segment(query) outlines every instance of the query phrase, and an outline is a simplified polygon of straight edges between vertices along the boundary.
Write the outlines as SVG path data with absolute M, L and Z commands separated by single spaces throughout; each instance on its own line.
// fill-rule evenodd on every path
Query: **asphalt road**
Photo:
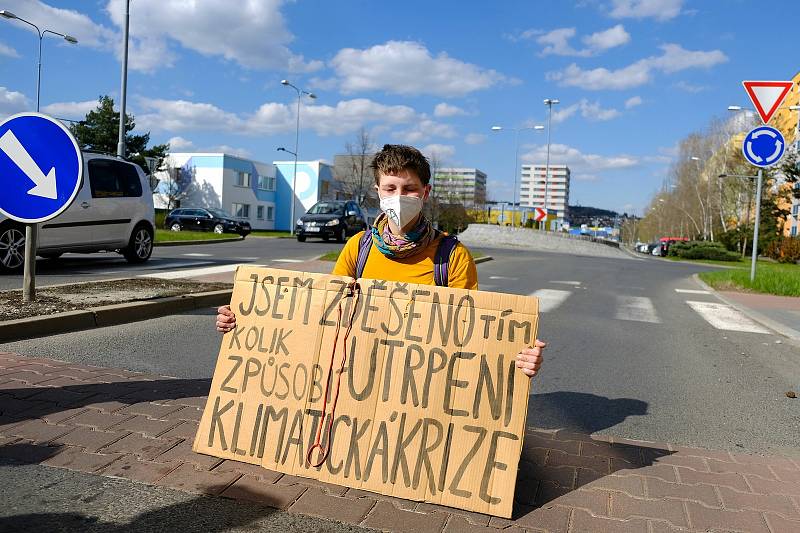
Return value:
M 215 265 L 242 263 L 263 263 L 278 259 L 289 259 L 310 260 L 329 251 L 341 249 L 341 244 L 314 239 L 301 243 L 289 238 L 262 238 L 250 236 L 241 241 L 196 245 L 155 247 L 151 259 L 141 265 L 130 265 L 121 255 L 114 253 L 80 254 L 65 254 L 56 261 L 38 259 L 36 266 L 36 285 L 41 286 L 74 282 L 78 279 L 84 281 L 129 277 L 178 269 L 200 268 Z M 0 290 L 22 289 L 22 272 L 14 274 L 0 274 Z
M 529 425 L 546 428 L 568 428 L 576 431 L 739 451 L 799 453 L 800 405 L 784 393 L 800 386 L 800 350 L 776 334 L 716 329 L 686 302 L 719 303 L 713 295 L 675 291 L 700 289 L 690 275 L 707 267 L 654 260 L 634 261 L 491 249 L 495 260 L 479 265 L 481 290 L 530 294 L 539 291 L 544 308 L 538 336 L 549 343 L 542 373 L 534 379 L 529 410 Z M 118 326 L 5 344 L 0 349 L 32 356 L 45 356 L 93 365 L 110 366 L 187 378 L 211 377 L 220 340 L 213 330 L 213 309 Z M 315 246 L 311 256 L 324 246 Z

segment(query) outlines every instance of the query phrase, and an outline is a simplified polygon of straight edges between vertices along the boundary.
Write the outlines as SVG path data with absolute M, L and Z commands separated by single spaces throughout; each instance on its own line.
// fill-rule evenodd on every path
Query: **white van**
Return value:
M 37 255 L 44 258 L 55 259 L 67 252 L 88 253 L 110 251 L 121 253 L 130 263 L 140 263 L 148 260 L 152 252 L 154 237 L 154 211 L 153 200 L 148 178 L 139 166 L 117 157 L 88 152 L 83 152 L 84 165 L 81 188 L 69 208 L 54 218 L 39 224 Z M 0 214 L 0 272 L 16 271 L 24 265 L 25 226 Z

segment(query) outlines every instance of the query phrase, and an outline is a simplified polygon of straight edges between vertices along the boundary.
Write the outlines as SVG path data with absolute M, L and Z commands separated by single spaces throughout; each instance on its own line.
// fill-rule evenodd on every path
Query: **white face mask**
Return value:
M 411 222 L 418 216 L 422 209 L 423 205 L 423 200 L 417 196 L 397 195 L 380 198 L 380 208 L 395 225 L 401 229 Z

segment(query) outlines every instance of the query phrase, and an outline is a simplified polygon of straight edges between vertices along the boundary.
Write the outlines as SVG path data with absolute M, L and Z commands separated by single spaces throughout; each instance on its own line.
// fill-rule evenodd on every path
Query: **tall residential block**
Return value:
M 482 205 L 486 199 L 486 187 L 487 175 L 483 172 L 476 168 L 437 168 L 432 178 L 432 192 L 441 202 L 458 203 L 468 206 Z
M 521 170 L 520 190 L 519 199 L 521 206 L 536 207 L 544 207 L 545 199 L 545 189 L 547 189 L 547 208 L 557 212 L 557 218 L 562 221 L 566 218 L 569 203 L 570 171 L 568 165 L 550 165 L 550 178 L 546 188 L 546 166 L 542 164 L 523 164 Z

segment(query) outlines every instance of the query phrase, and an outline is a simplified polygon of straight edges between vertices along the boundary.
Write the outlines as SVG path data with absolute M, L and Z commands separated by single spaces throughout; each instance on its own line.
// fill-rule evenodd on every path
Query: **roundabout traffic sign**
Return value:
M 768 167 L 778 163 L 784 154 L 785 150 L 785 141 L 780 131 L 774 128 L 767 126 L 760 126 L 750 131 L 745 138 L 743 142 L 742 149 L 745 158 L 752 164 L 759 167 Z
M 0 197 L 0 212 L 14 220 L 28 224 L 42 222 L 57 216 L 69 207 L 80 189 L 83 166 L 82 154 L 74 136 L 60 121 L 39 113 L 19 113 L 0 122 L 0 183 L 3 193 Z

